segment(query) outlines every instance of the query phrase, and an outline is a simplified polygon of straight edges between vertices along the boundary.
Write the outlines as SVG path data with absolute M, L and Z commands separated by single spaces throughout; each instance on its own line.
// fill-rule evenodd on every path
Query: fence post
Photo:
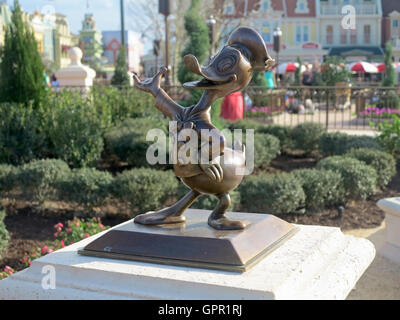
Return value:
M 327 101 L 326 104 L 326 130 L 328 130 L 329 122 L 329 100 L 330 96 L 329 92 L 329 88 L 328 88 L 326 96 Z

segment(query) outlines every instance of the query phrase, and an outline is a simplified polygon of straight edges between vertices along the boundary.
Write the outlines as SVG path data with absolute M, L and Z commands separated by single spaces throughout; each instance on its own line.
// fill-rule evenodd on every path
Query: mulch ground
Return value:
M 11 237 L 8 248 L 0 261 L 0 271 L 7 265 L 12 267 L 17 270 L 24 269 L 19 261 L 23 256 L 25 252 L 33 251 L 54 239 L 54 225 L 60 222 L 64 223 L 71 218 L 71 213 L 53 215 L 46 213 L 41 214 L 28 207 L 15 210 L 9 210 L 5 219 L 5 223 Z M 285 215 L 279 217 L 287 221 L 299 224 L 333 226 L 339 227 L 343 230 L 378 227 L 384 219 L 384 212 L 377 207 L 376 203 L 379 199 L 397 196 L 400 194 L 400 165 L 398 165 L 397 174 L 385 190 L 365 201 L 356 201 L 347 205 L 344 209 L 342 216 L 338 216 L 338 209 L 327 209 L 320 213 L 304 215 Z M 271 167 L 266 171 L 271 172 L 285 171 L 289 172 L 296 169 L 314 167 L 317 160 L 314 158 L 307 158 L 290 155 L 281 155 L 272 162 Z M 108 216 L 102 219 L 103 225 L 113 226 L 127 220 L 120 216 Z

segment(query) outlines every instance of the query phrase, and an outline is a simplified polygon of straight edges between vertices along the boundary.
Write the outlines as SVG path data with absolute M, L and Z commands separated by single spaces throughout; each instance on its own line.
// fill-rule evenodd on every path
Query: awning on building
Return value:
M 330 56 L 340 56 L 346 59 L 347 58 L 358 57 L 356 58 L 365 57 L 367 61 L 368 60 L 373 58 L 377 58 L 381 57 L 385 54 L 384 53 L 381 47 L 375 46 L 371 47 L 333 47 L 329 49 L 328 54 Z

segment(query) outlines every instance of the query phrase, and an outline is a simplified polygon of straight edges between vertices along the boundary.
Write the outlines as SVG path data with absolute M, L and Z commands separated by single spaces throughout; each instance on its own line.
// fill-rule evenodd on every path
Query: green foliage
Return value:
M 67 105 L 56 108 L 47 111 L 46 124 L 46 132 L 49 142 L 49 148 L 54 156 L 65 161 L 75 167 L 82 167 L 95 165 L 100 158 L 104 146 L 102 121 L 93 106 L 82 104 L 84 105 Z
M 277 157 L 280 153 L 280 146 L 279 139 L 271 135 L 267 134 L 263 134 L 259 133 L 254 135 L 254 163 L 256 168 L 265 167 L 269 166 L 272 160 Z
M 392 115 L 393 122 L 386 121 L 383 123 L 379 123 L 376 125 L 378 130 L 381 134 L 376 138 L 382 146 L 391 154 L 395 156 L 400 156 L 400 116 Z
M 344 193 L 344 189 L 342 183 L 342 178 L 340 174 L 336 172 L 327 170 L 305 169 L 293 170 L 292 173 L 300 183 L 306 196 L 306 208 L 312 212 L 322 210 L 326 207 L 341 204 Z
M 14 8 L 11 20 L 11 24 L 6 27 L 4 41 L 4 45 L 0 53 L 0 102 L 14 102 L 26 104 L 32 101 L 35 108 L 45 99 L 47 89 L 44 78 L 44 67 L 38 51 L 37 44 L 32 30 L 27 21 L 23 17 L 22 11 L 18 1 L 14 1 Z
M 18 175 L 18 168 L 11 165 L 4 164 L 0 164 L 0 197 L 9 194 L 15 186 L 16 181 L 15 183 L 16 178 Z
M 232 122 L 231 121 L 228 125 L 228 129 L 231 130 L 238 129 L 243 130 L 243 134 L 245 134 L 245 130 L 249 129 L 253 129 L 255 132 L 255 133 L 261 130 L 265 127 L 260 123 L 256 121 L 247 119 L 242 119 Z
M 322 134 L 319 143 L 319 149 L 321 153 L 325 156 L 340 155 L 344 154 L 352 149 L 362 148 L 366 148 L 378 150 L 382 150 L 382 148 L 378 141 L 374 137 L 366 136 L 356 136 L 338 132 L 326 132 Z
M 382 86 L 387 87 L 393 87 L 397 84 L 395 70 L 393 64 L 393 51 L 392 46 L 390 42 L 387 42 L 386 44 L 384 58 L 385 68 L 386 70 L 384 79 L 382 83 Z
M 204 63 L 208 57 L 210 43 L 208 27 L 200 14 L 200 0 L 192 0 L 191 5 L 187 12 L 185 13 L 184 20 L 185 29 L 187 34 L 188 41 L 181 55 L 182 59 L 178 67 L 178 79 L 181 84 L 199 79 L 200 77 L 194 74 L 187 69 L 183 59 L 184 56 L 190 54 L 194 55 L 198 60 L 200 64 Z M 189 105 L 197 102 L 201 95 L 201 90 L 190 90 L 191 97 Z
M 114 74 L 111 80 L 111 84 L 115 86 L 128 86 L 130 85 L 130 81 L 128 73 L 129 70 L 128 65 L 126 59 L 126 46 L 122 45 L 119 52 L 116 63 Z
M 263 72 L 254 72 L 250 83 L 249 85 L 256 86 L 267 87 L 267 81 L 265 77 L 265 73 Z
M 135 168 L 135 169 L 123 171 L 122 173 L 118 174 L 113 183 L 111 189 L 114 196 L 119 199 L 129 204 L 133 214 L 144 213 L 149 210 L 153 210 L 160 209 L 169 198 L 177 194 L 178 182 L 174 174 L 171 170 L 167 171 L 161 171 L 145 168 Z
M 23 194 L 26 199 L 33 199 L 41 204 L 46 200 L 51 200 L 54 198 L 56 185 L 55 184 L 59 179 L 70 174 L 70 168 L 63 160 L 47 159 L 45 160 L 35 160 L 22 166 L 18 172 L 16 179 L 16 182 L 22 190 Z
M 57 189 L 57 195 L 59 200 L 69 201 L 77 203 L 79 205 L 88 213 L 92 212 L 94 208 L 102 205 L 107 201 L 110 196 L 110 188 L 113 181 L 113 177 L 110 173 L 97 170 L 93 168 L 81 168 L 79 169 L 73 169 L 69 174 L 61 176 L 56 183 Z
M 298 125 L 291 130 L 291 136 L 293 143 L 293 148 L 298 150 L 302 150 L 307 153 L 309 153 L 317 149 L 320 139 L 322 135 L 325 131 L 324 127 L 320 124 L 314 123 L 303 123 Z
M 320 76 L 316 84 L 324 86 L 333 86 L 337 83 L 344 82 L 351 82 L 351 72 L 347 70 L 345 61 L 343 59 L 336 56 L 331 56 L 326 58 L 324 62 L 321 66 L 321 71 Z
M 0 259 L 2 254 L 7 247 L 8 246 L 9 234 L 6 228 L 4 221 L 5 216 L 5 212 L 4 210 L 0 210 Z
M 332 170 L 341 174 L 345 191 L 345 198 L 354 200 L 365 199 L 371 195 L 376 191 L 377 179 L 377 174 L 374 168 L 356 159 L 342 156 L 332 156 L 322 160 L 317 164 L 317 168 L 320 169 Z
M 363 148 L 364 149 L 353 149 L 344 156 L 346 156 L 357 159 L 374 168 L 378 175 L 377 180 L 377 184 L 379 188 L 384 188 L 396 174 L 396 161 L 393 156 L 385 152 L 376 150 Z
M 44 138 L 39 134 L 38 129 L 40 121 L 36 113 L 31 108 L 18 104 L 7 104 L 9 103 L 0 105 L 0 162 L 11 164 L 22 164 L 40 156 L 44 145 Z
M 261 133 L 271 134 L 279 139 L 282 151 L 287 150 L 293 148 L 292 132 L 292 128 L 288 126 L 274 125 L 271 125 L 260 128 L 258 131 Z
M 295 71 L 294 76 L 294 85 L 296 86 L 300 86 L 301 84 L 301 73 L 302 61 L 300 57 L 298 55 L 297 58 L 298 67 Z
M 156 144 L 160 151 L 165 150 L 167 159 L 166 160 L 168 163 L 168 153 L 166 141 L 167 140 L 154 142 L 152 141 L 146 141 L 146 136 L 149 130 L 154 129 L 161 129 L 167 136 L 168 130 L 168 121 L 160 118 L 137 118 L 133 119 L 127 119 L 119 125 L 110 129 L 105 136 L 106 144 L 107 148 L 122 161 L 126 161 L 131 165 L 137 167 L 143 167 L 150 166 L 146 158 L 146 153 L 150 145 Z
M 202 195 L 192 204 L 191 208 L 199 209 L 212 210 L 215 208 L 219 201 L 219 199 L 214 195 Z M 235 211 L 240 209 L 240 193 L 236 190 L 234 190 L 229 193 L 231 200 L 231 204 L 228 210 L 231 211 Z M 180 199 L 190 191 L 190 189 L 186 187 L 183 183 L 179 183 L 178 190 L 178 198 Z
M 239 189 L 241 196 L 241 204 L 246 211 L 251 212 L 274 214 L 304 213 L 305 199 L 305 194 L 298 180 L 293 175 L 285 173 L 281 173 L 277 174 L 263 174 L 255 176 L 249 176 L 243 181 L 239 187 Z

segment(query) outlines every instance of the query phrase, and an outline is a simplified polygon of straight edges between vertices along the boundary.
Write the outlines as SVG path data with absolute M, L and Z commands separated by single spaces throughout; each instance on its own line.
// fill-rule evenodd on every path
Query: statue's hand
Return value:
M 213 180 L 220 182 L 223 180 L 223 170 L 219 162 L 219 160 L 213 160 L 213 161 L 207 164 L 199 164 L 200 167 L 205 174 Z
M 155 97 L 160 88 L 161 82 L 162 77 L 168 72 L 169 72 L 168 68 L 164 67 L 162 67 L 158 73 L 153 77 L 145 80 L 144 81 L 140 81 L 136 73 L 133 74 L 133 78 L 135 86 L 141 90 L 151 93 Z

